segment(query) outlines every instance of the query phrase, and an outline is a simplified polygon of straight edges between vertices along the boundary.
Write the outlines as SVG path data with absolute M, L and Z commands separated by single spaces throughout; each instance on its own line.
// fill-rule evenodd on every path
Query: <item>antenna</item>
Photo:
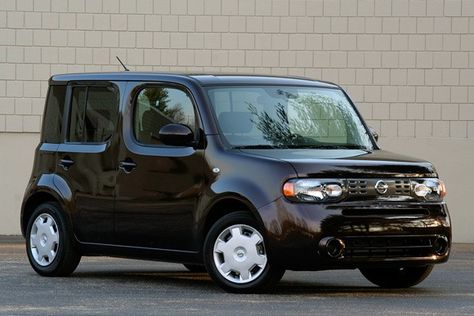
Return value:
M 120 59 L 117 55 L 116 58 L 120 63 L 123 67 L 125 71 L 130 71 L 126 66 Z

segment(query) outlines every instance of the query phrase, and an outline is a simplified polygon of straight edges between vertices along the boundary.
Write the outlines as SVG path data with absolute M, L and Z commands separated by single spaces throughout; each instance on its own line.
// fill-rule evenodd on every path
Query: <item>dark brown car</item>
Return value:
M 359 269 L 368 280 L 382 287 L 409 287 L 421 282 L 430 272 L 434 264 L 447 261 L 451 242 L 451 226 L 447 207 L 443 200 L 445 189 L 433 166 L 428 162 L 383 151 L 376 145 L 376 134 L 368 128 L 347 94 L 338 85 L 305 79 L 258 76 L 190 75 L 124 72 L 112 73 L 55 75 L 50 79 L 40 143 L 37 147 L 32 175 L 26 191 L 21 212 L 21 224 L 31 265 L 40 275 L 63 276 L 73 273 L 83 255 L 108 255 L 183 263 L 190 271 L 206 271 L 224 289 L 235 292 L 248 292 L 262 289 L 280 280 L 286 270 Z

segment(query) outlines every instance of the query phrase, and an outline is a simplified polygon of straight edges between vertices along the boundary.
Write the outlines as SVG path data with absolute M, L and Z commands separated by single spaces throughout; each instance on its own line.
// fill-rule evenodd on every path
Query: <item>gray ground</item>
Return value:
M 406 290 L 384 290 L 374 287 L 363 278 L 358 271 L 288 272 L 271 294 L 249 295 L 239 295 L 227 294 L 214 285 L 207 275 L 188 272 L 179 265 L 174 264 L 96 257 L 83 259 L 75 273 L 70 278 L 48 278 L 37 276 L 30 267 L 22 244 L 4 237 L 0 241 L 0 314 L 16 315 L 115 314 L 203 314 L 210 315 L 233 314 L 291 314 L 372 315 L 376 314 L 395 315 L 474 315 L 474 244 L 456 244 L 449 262 L 435 268 L 430 277 L 419 286 Z

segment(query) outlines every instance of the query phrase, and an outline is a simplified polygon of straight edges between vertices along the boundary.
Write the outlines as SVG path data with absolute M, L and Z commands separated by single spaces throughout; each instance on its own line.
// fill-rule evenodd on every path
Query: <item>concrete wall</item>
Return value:
M 114 57 L 118 54 L 133 70 L 207 72 L 237 72 L 288 75 L 301 75 L 340 83 L 350 92 L 368 123 L 380 131 L 382 147 L 435 161 L 448 186 L 448 200 L 452 208 L 456 241 L 474 241 L 470 226 L 473 222 L 466 196 L 474 187 L 471 183 L 474 130 L 474 0 L 464 0 L 194 0 L 0 0 L 0 147 L 0 200 L 3 206 L 0 212 L 8 222 L 0 221 L 0 233 L 18 233 L 17 209 L 24 184 L 19 184 L 21 177 L 27 179 L 31 165 L 31 154 L 38 136 L 48 77 L 54 73 L 121 70 Z M 15 184 L 12 175 L 21 175 Z
M 0 234 L 20 234 L 20 221 L 19 217 L 22 198 L 31 173 L 34 151 L 39 141 L 39 135 L 32 133 L 0 133 L 0 205 L 0 212 L 2 220 L 0 222 Z

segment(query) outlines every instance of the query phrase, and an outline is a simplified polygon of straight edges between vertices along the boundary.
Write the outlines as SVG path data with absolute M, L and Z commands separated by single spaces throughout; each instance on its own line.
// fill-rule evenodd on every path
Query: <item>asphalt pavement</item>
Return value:
M 309 272 L 298 272 L 288 271 L 281 282 L 270 293 L 262 294 L 239 295 L 226 293 L 216 286 L 205 273 L 188 273 L 182 265 L 166 263 L 120 259 L 104 257 L 87 257 L 83 259 L 75 273 L 68 278 L 48 278 L 37 275 L 28 264 L 23 244 L 16 238 L 0 237 L 0 315 L 127 315 L 140 314 L 167 315 L 171 314 L 188 315 L 370 315 L 474 315 L 474 244 L 456 244 L 449 262 L 436 267 L 429 278 L 415 288 L 400 290 L 389 290 L 377 288 L 364 279 L 357 270 Z

